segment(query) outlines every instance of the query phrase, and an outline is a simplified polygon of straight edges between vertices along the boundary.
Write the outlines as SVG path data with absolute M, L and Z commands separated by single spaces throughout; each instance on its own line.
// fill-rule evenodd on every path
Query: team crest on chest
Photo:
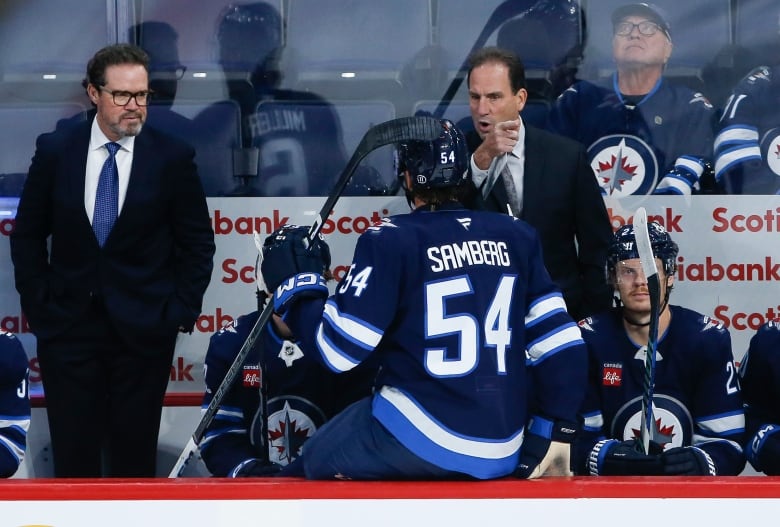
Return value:
M 780 128 L 773 128 L 764 134 L 764 136 L 761 141 L 761 149 L 762 155 L 765 160 L 768 167 L 774 174 L 780 176 Z
M 664 394 L 655 394 L 653 401 L 653 408 L 654 424 L 651 431 L 651 440 L 658 444 L 666 450 L 676 447 L 692 444 L 693 432 L 693 421 L 689 411 L 682 402 L 675 398 Z M 638 438 L 640 434 L 642 415 L 642 397 L 640 396 L 623 405 L 616 414 L 611 424 L 611 437 L 627 440 Z
M 268 401 L 268 433 L 269 459 L 273 462 L 283 465 L 287 465 L 300 455 L 303 444 L 324 423 L 325 419 L 323 412 L 315 405 L 306 399 L 294 396 L 279 396 Z
M 650 146 L 638 137 L 627 135 L 617 134 L 600 138 L 587 149 L 591 165 L 603 195 L 621 197 L 629 195 L 643 195 L 648 194 L 654 189 L 659 177 L 659 168 L 655 154 Z

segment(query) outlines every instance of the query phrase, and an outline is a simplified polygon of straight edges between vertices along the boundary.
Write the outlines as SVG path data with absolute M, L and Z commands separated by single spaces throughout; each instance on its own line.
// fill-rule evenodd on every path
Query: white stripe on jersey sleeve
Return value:
M 759 136 L 757 128 L 743 125 L 734 125 L 724 128 L 716 137 L 714 143 L 714 150 L 717 151 L 727 145 L 733 145 L 750 143 L 751 144 L 758 144 Z
M 566 305 L 561 293 L 554 293 L 552 294 L 538 298 L 530 307 L 525 319 L 526 327 L 530 327 L 552 315 L 557 312 L 566 311 Z
M 373 350 L 379 343 L 382 337 L 382 333 L 363 322 L 351 317 L 342 316 L 335 305 L 332 301 L 328 301 L 325 306 L 324 311 L 324 321 L 334 328 L 338 333 L 367 350 Z
M 751 161 L 758 161 L 762 160 L 760 148 L 757 144 L 755 145 L 746 144 L 746 145 L 728 149 L 718 154 L 715 165 L 715 170 L 716 178 L 720 178 L 722 174 L 736 164 Z
M 697 424 L 702 430 L 711 432 L 719 436 L 726 435 L 733 433 L 744 431 L 745 425 L 745 419 L 744 415 L 741 411 L 731 414 L 726 414 L 714 416 L 708 416 L 700 420 L 697 420 Z
M 324 322 L 321 322 L 318 327 L 316 338 L 317 346 L 327 366 L 332 370 L 338 373 L 349 371 L 360 363 L 351 358 L 343 353 L 329 342 L 324 333 Z
M 562 349 L 578 344 L 584 344 L 579 327 L 572 322 L 571 324 L 563 327 L 556 331 L 544 336 L 540 339 L 530 344 L 527 351 L 532 365 L 544 359 Z

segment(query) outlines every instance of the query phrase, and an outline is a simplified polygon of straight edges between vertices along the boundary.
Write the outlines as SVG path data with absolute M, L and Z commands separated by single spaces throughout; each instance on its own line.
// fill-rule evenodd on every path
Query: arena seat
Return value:
M 0 158 L 0 196 L 16 197 L 20 195 L 35 149 L 37 138 L 40 134 L 53 131 L 59 124 L 65 127 L 65 123 L 82 121 L 87 115 L 84 106 L 73 103 L 40 103 L 35 105 L 0 105 L 0 121 L 3 125 L 0 129 L 0 150 L 4 153 Z

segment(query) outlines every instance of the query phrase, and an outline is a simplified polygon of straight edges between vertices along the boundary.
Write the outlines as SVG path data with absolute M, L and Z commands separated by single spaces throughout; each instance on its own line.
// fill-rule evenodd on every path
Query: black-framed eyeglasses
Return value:
M 135 99 L 137 106 L 148 106 L 153 91 L 149 90 L 137 92 L 119 91 L 114 91 L 102 86 L 97 88 L 111 95 L 114 103 L 119 106 L 125 106 L 129 103 L 131 99 Z
M 626 21 L 622 21 L 614 26 L 614 34 L 620 36 L 628 36 L 633 32 L 634 28 L 637 28 L 640 34 L 644 36 L 652 36 L 662 29 L 658 24 L 650 21 L 643 21 L 638 23 L 634 23 Z

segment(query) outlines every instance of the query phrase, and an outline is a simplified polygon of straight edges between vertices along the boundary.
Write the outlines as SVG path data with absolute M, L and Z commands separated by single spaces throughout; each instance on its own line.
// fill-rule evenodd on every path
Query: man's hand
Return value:
M 474 152 L 474 161 L 478 168 L 486 171 L 494 158 L 500 155 L 511 152 L 514 148 L 518 140 L 520 125 L 520 119 L 496 123 L 492 130 L 484 136 L 482 143 Z

